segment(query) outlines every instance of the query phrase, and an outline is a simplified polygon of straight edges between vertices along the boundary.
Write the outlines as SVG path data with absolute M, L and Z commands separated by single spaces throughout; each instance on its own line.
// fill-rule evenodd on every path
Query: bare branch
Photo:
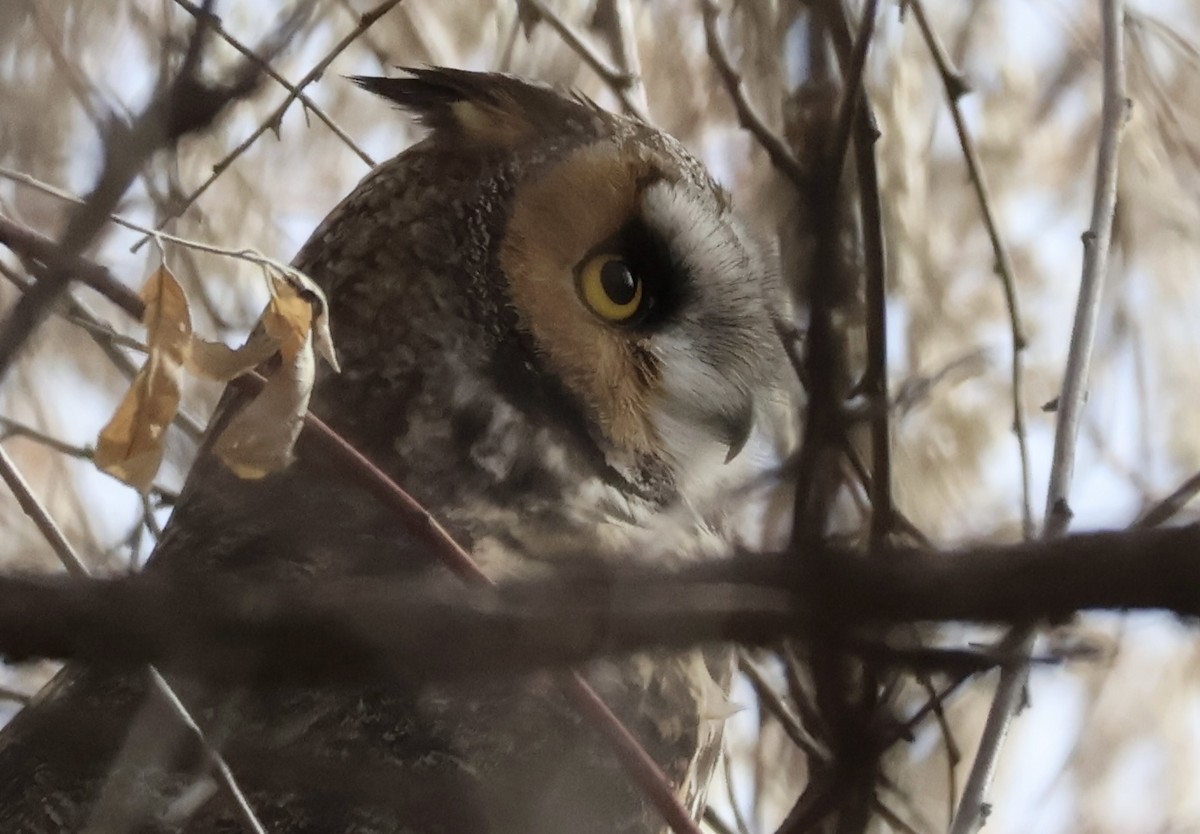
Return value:
M 284 114 L 303 89 L 321 77 L 332 61 L 351 45 L 368 29 L 394 7 L 404 0 L 385 0 L 361 16 L 357 25 L 332 48 L 294 87 L 294 92 L 290 92 L 281 104 L 241 143 L 215 164 L 209 177 L 178 203 L 173 214 L 163 218 L 156 229 L 161 232 L 165 225 L 189 207 L 247 150 L 266 132 L 278 126 Z M 138 242 L 133 248 L 135 252 L 149 237 Z
M 86 579 L 88 575 L 87 567 L 76 553 L 61 530 L 38 500 L 7 453 L 0 447 L 0 479 L 4 480 L 25 512 L 36 525 L 70 575 L 79 579 Z M 266 834 L 222 756 L 208 741 L 183 704 L 167 682 L 152 666 L 150 672 L 155 689 L 166 699 L 176 717 L 195 737 L 218 776 L 218 780 L 233 801 L 242 820 L 254 834 Z
M 1027 538 L 1032 538 L 1034 531 L 1030 477 L 1030 467 L 1024 406 L 1023 355 L 1027 342 L 1020 310 L 1015 271 L 1008 249 L 1000 233 L 982 164 L 959 104 L 960 99 L 969 89 L 962 77 L 952 66 L 942 43 L 928 22 L 922 0 L 905 0 L 911 10 L 937 67 L 971 182 L 976 194 L 995 260 L 994 269 L 1000 279 L 1008 308 L 1012 350 L 1010 383 L 1012 396 L 1013 430 L 1017 442 L 1021 473 L 1022 495 L 1021 505 L 1023 534 Z
M 305 93 L 281 75 L 267 62 L 225 29 L 217 16 L 206 11 L 187 0 L 172 0 L 198 20 L 202 16 L 206 17 L 211 30 L 242 55 L 259 64 L 264 72 L 286 90 L 310 112 L 314 114 L 356 155 L 369 167 L 374 167 L 376 163 L 374 159 L 355 143 L 353 139 L 320 107 Z
M 518 0 L 518 6 L 530 21 L 544 21 L 556 32 L 566 45 L 584 61 L 615 94 L 626 112 L 649 124 L 649 116 L 644 107 L 630 91 L 635 79 L 620 68 L 614 66 L 593 47 L 584 36 L 541 0 Z
M 132 316 L 140 318 L 143 305 L 136 295 L 114 277 L 108 269 L 92 261 L 79 257 L 67 259 L 63 256 L 57 243 L 37 232 L 0 215 L 0 242 L 24 259 L 32 260 L 43 267 L 82 281 L 115 303 Z
M 946 553 L 899 547 L 868 555 L 825 546 L 802 562 L 789 553 L 734 558 L 675 570 L 661 567 L 602 566 L 584 553 L 572 554 L 579 569 L 565 576 L 509 581 L 496 587 L 434 583 L 371 576 L 304 587 L 190 577 L 184 584 L 154 573 L 104 580 L 0 577 L 0 651 L 12 657 L 76 658 L 112 667 L 152 662 L 164 670 L 260 687 L 296 684 L 387 682 L 415 686 L 427 681 L 513 675 L 656 647 L 674 649 L 717 640 L 768 646 L 786 637 L 838 629 L 848 650 L 887 663 L 888 644 L 856 636 L 870 628 L 919 622 L 968 621 L 995 623 L 1064 618 L 1080 610 L 1160 609 L 1191 617 L 1200 614 L 1200 525 L 1086 534 L 1007 546 L 985 546 Z M 978 656 L 986 665 L 1023 666 L 1026 657 L 1010 647 Z M 906 667 L 911 659 L 900 646 L 890 662 Z M 950 652 L 951 667 L 962 659 Z
M 257 88 L 260 72 L 257 67 L 246 63 L 226 83 L 215 85 L 200 79 L 199 62 L 208 27 L 199 21 L 192 33 L 181 66 L 172 80 L 160 82 L 160 88 L 142 114 L 127 125 L 115 120 L 110 125 L 101 172 L 85 204 L 71 214 L 58 244 L 63 264 L 77 258 L 103 227 L 114 208 L 146 161 L 161 149 L 171 147 L 182 137 L 207 127 L 227 105 L 251 94 Z M 0 331 L 0 379 L 8 371 L 19 352 L 71 280 L 71 271 L 49 268 L 40 273 L 38 282 L 18 300 Z M 283 21 L 262 51 L 270 55 L 280 51 L 308 7 L 302 4 L 298 13 Z
M 802 165 L 783 138 L 769 127 L 762 116 L 748 99 L 743 80 L 735 67 L 721 39 L 716 25 L 719 9 L 715 0 L 699 0 L 704 23 L 707 51 L 734 105 L 741 126 L 751 134 L 767 154 L 775 168 L 784 174 L 798 189 L 805 190 L 810 186 L 809 179 Z
M 643 80 L 630 0 L 599 0 L 594 17 L 594 24 L 604 32 L 619 70 L 626 79 L 625 91 L 628 97 L 627 109 L 645 122 L 650 123 L 646 89 Z
M 1095 188 L 1090 227 L 1083 237 L 1084 248 L 1083 271 L 1061 394 L 1058 399 L 1058 415 L 1048 491 L 1043 538 L 1054 539 L 1064 535 L 1070 523 L 1069 492 L 1074 466 L 1075 446 L 1088 384 L 1090 361 L 1110 249 L 1113 219 L 1116 206 L 1118 153 L 1120 140 L 1130 107 L 1125 88 L 1124 29 L 1124 0 L 1100 0 L 1103 29 L 1103 95 Z M 985 799 L 1011 719 L 1019 707 L 1028 678 L 1026 667 L 1011 667 L 1002 671 L 980 744 L 950 834 L 970 834 L 980 826 Z M 1036 631 L 1025 626 L 1012 631 L 1004 642 L 1019 644 L 1025 652 L 1031 647 Z

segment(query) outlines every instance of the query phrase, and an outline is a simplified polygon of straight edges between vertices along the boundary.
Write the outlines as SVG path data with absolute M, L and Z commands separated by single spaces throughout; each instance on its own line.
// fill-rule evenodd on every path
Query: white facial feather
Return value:
M 767 313 L 767 291 L 774 284 L 766 260 L 730 211 L 722 211 L 711 194 L 661 181 L 647 188 L 642 197 L 643 217 L 661 235 L 688 280 L 683 305 L 672 322 L 650 338 L 650 348 L 661 364 L 662 399 L 655 404 L 654 421 L 665 451 L 684 480 L 720 478 L 720 468 L 733 443 L 741 443 L 750 432 L 757 398 L 769 395 L 777 371 L 761 360 L 774 350 L 766 340 L 774 337 Z

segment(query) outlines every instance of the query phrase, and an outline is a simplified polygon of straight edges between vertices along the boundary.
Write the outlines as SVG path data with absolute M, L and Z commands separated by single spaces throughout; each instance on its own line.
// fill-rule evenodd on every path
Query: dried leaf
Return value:
M 269 273 L 272 298 L 262 318 L 263 341 L 279 350 L 281 363 L 257 397 L 235 416 L 215 444 L 214 452 L 240 478 L 257 479 L 286 466 L 292 460 L 292 451 L 301 430 L 315 378 L 315 356 L 318 351 L 338 371 L 329 330 L 326 299 L 319 287 L 302 273 L 290 271 Z M 241 350 L 248 352 L 255 340 L 253 336 Z
M 315 350 L 336 372 L 340 372 L 329 327 L 327 300 L 323 291 L 310 277 L 290 268 L 287 272 L 269 272 L 272 300 L 262 321 L 268 332 L 280 339 L 284 360 L 293 360 L 303 336 L 311 331 Z
M 239 478 L 257 479 L 287 466 L 292 458 L 292 450 L 302 427 L 315 377 L 315 358 L 310 334 L 299 348 L 292 362 L 283 363 L 270 377 L 259 395 L 237 414 L 214 444 L 214 452 Z
M 285 364 L 293 364 L 309 340 L 314 318 L 313 305 L 305 295 L 303 289 L 285 278 L 272 273 L 270 277 L 272 298 L 261 321 L 266 333 L 277 341 Z
M 147 328 L 148 357 L 110 421 L 100 432 L 94 460 L 100 469 L 143 491 L 149 488 L 162 460 L 167 427 L 174 418 L 179 408 L 182 376 L 192 337 L 189 307 L 182 287 L 166 267 L 162 265 L 148 280 L 143 292 L 146 305 L 143 321 Z
M 241 347 L 234 349 L 222 343 L 193 337 L 187 359 L 187 369 L 193 373 L 220 381 L 229 381 L 250 371 L 271 357 L 280 347 L 279 341 L 262 330 L 256 330 Z

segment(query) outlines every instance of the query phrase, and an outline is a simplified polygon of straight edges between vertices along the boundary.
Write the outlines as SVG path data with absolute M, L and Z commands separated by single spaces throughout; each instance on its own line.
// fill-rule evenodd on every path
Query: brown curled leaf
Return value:
M 94 459 L 100 469 L 143 492 L 149 488 L 161 464 L 167 427 L 175 417 L 180 404 L 182 375 L 192 339 L 190 312 L 185 292 L 169 270 L 163 265 L 149 278 L 142 293 L 146 305 L 143 321 L 147 329 L 148 356 L 110 421 L 100 432 Z
M 268 379 L 262 391 L 234 417 L 215 443 L 214 452 L 237 476 L 246 479 L 257 479 L 287 466 L 292 458 L 292 451 L 302 428 L 315 377 L 315 361 L 311 335 L 304 340 L 291 362 L 284 361 Z
M 197 336 L 193 338 L 188 356 L 187 367 L 192 373 L 219 381 L 226 382 L 251 371 L 270 358 L 280 348 L 279 341 L 261 329 L 254 331 L 240 348 L 232 348 L 220 342 L 210 341 Z
M 285 365 L 294 363 L 305 345 L 309 344 L 314 320 L 314 304 L 306 289 L 288 277 L 272 272 L 270 276 L 271 300 L 261 320 L 266 333 L 277 341 Z
M 234 417 L 214 445 L 215 454 L 240 478 L 257 479 L 287 466 L 302 427 L 315 379 L 315 357 L 317 352 L 338 370 L 328 326 L 327 303 L 321 288 L 300 272 L 271 270 L 268 274 L 272 298 L 263 314 L 260 327 L 243 348 L 225 355 L 213 348 L 212 352 L 230 371 L 238 366 L 234 358 L 245 359 L 257 356 L 256 351 L 278 349 L 280 361 L 261 392 Z

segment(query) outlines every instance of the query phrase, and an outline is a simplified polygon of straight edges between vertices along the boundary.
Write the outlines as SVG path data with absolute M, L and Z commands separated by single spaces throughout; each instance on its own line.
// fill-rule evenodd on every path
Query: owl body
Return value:
M 733 217 L 726 196 L 676 141 L 639 122 L 604 112 L 589 102 L 503 76 L 429 69 L 360 83 L 415 113 L 431 130 L 429 137 L 371 173 L 316 231 L 295 262 L 325 289 L 342 371 L 319 378 L 311 407 L 430 509 L 495 580 L 549 572 L 587 560 L 690 560 L 721 552 L 720 514 L 709 505 L 744 463 L 757 411 L 774 387 L 779 355 L 767 317 L 773 288 L 762 254 Z M 571 708 L 548 673 L 527 678 L 424 688 L 217 691 L 193 682 L 177 681 L 181 694 L 228 760 L 269 832 L 434 833 L 657 832 L 663 822 L 596 732 Z M 190 738 L 143 739 L 162 718 L 140 680 L 75 669 L 43 703 L 19 715 L 0 740 L 0 769 L 30 772 L 30 780 L 0 786 L 0 817 L 30 831 L 59 831 L 54 820 L 138 819 L 137 831 L 234 832 L 240 826 Z M 202 452 L 149 569 L 183 581 L 197 573 L 308 583 L 341 576 L 406 575 L 431 585 L 458 581 L 391 515 L 343 473 L 333 470 L 302 436 L 294 465 L 260 481 L 241 481 Z M 583 672 L 698 811 L 724 713 L 729 654 L 714 650 L 596 661 Z M 112 739 L 84 761 L 47 740 L 69 715 L 105 714 Z

